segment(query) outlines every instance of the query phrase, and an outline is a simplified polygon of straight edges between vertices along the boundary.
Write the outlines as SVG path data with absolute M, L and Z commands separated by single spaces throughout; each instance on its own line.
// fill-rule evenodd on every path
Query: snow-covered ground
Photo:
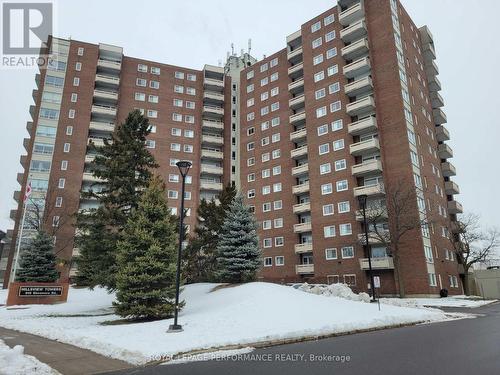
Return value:
M 419 309 L 384 305 L 380 312 L 377 305 L 334 297 L 327 297 L 304 292 L 290 287 L 267 283 L 251 283 L 243 285 L 219 288 L 213 291 L 216 284 L 196 284 L 186 286 L 181 296 L 187 303 L 178 319 L 185 331 L 178 333 L 165 333 L 173 319 L 152 322 L 112 325 L 100 325 L 103 321 L 118 320 L 111 307 L 114 296 L 101 289 L 89 290 L 71 288 L 67 303 L 56 305 L 32 305 L 25 309 L 9 309 L 0 306 L 0 326 L 42 336 L 81 347 L 135 364 L 141 364 L 151 360 L 168 359 L 174 354 L 209 348 L 215 350 L 231 345 L 246 347 L 256 342 L 308 336 L 333 334 L 400 324 L 446 320 L 445 313 L 434 309 Z
M 38 361 L 35 357 L 24 354 L 24 347 L 20 345 L 11 348 L 5 344 L 1 339 L 0 342 L 0 375 L 24 375 L 28 374 L 51 375 L 56 375 L 60 373 L 45 364 Z
M 498 300 L 484 300 L 476 298 L 470 298 L 466 296 L 451 296 L 444 298 L 410 298 L 406 299 L 392 298 L 380 298 L 381 303 L 387 304 L 395 306 L 412 307 L 454 307 L 475 308 L 496 302 Z

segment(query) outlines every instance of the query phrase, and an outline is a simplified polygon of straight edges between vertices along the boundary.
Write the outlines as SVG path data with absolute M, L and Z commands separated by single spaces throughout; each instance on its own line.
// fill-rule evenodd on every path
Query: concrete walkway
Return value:
M 0 339 L 4 341 L 10 348 L 19 345 L 24 346 L 26 354 L 34 356 L 40 361 L 48 365 L 62 374 L 68 375 L 97 374 L 107 372 L 121 370 L 131 368 L 132 365 L 122 361 L 109 358 L 98 354 L 88 350 L 51 340 L 45 338 L 0 327 Z

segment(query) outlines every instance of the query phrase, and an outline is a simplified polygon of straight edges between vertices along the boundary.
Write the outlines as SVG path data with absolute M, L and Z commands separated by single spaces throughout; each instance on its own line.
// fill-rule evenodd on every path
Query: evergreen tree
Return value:
M 240 283 L 255 280 L 257 271 L 261 264 L 261 254 L 258 244 L 258 238 L 256 233 L 257 225 L 255 219 L 248 206 L 245 205 L 241 194 L 238 194 L 231 204 L 222 228 L 217 248 L 217 275 L 221 282 Z
M 200 224 L 195 228 L 195 235 L 183 253 L 185 268 L 185 276 L 188 282 L 206 282 L 215 281 L 216 259 L 217 255 L 216 251 L 221 229 L 226 217 L 226 213 L 236 194 L 236 190 L 234 186 L 228 184 L 218 197 L 219 203 L 213 199 L 209 201 L 203 199 L 200 203 L 197 212 L 198 219 Z
M 158 167 L 154 158 L 145 145 L 146 139 L 150 132 L 149 120 L 136 110 L 129 114 L 124 123 L 120 125 L 112 136 L 112 142 L 106 141 L 103 147 L 92 146 L 97 154 L 94 160 L 90 165 L 90 170 L 94 176 L 101 179 L 92 190 L 81 193 L 83 197 L 97 199 L 100 205 L 99 209 L 90 210 L 79 214 L 77 218 L 77 226 L 80 233 L 77 237 L 77 245 L 81 254 L 77 259 L 78 270 L 77 283 L 92 287 L 98 285 L 104 286 L 110 289 L 115 289 L 116 259 L 116 247 L 120 234 L 128 219 L 132 210 L 136 209 L 142 192 L 148 185 L 152 175 L 152 169 Z
M 22 282 L 54 282 L 59 278 L 59 274 L 56 268 L 56 258 L 54 252 L 54 247 L 53 238 L 43 231 L 39 231 L 31 241 L 28 247 L 24 250 L 19 263 L 20 269 L 17 271 L 16 280 Z
M 116 286 L 117 290 L 115 307 L 116 311 L 120 316 L 133 319 L 162 319 L 173 315 L 175 295 L 176 255 L 177 241 L 176 224 L 173 220 L 165 196 L 165 187 L 160 178 L 156 177 L 151 182 L 149 186 L 144 192 L 137 209 L 133 211 L 122 233 L 122 238 L 118 243 L 117 266 Z

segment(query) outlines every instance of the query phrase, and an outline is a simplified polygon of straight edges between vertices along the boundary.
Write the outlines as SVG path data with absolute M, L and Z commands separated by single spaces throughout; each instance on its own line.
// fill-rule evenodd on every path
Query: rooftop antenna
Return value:
M 221 67 L 222 65 L 222 61 L 220 58 L 218 61 L 218 66 Z
M 244 55 L 244 50 L 242 47 L 241 52 L 240 58 L 241 56 L 241 59 Z
M 231 53 L 234 57 L 234 43 L 231 43 Z
M 252 41 L 250 37 L 248 40 L 248 52 L 249 56 L 251 53 L 251 49 L 252 45 L 251 47 Z

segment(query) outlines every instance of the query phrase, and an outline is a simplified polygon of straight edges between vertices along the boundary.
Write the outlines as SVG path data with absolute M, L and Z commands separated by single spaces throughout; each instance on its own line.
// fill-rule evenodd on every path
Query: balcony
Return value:
M 96 154 L 86 154 L 85 157 L 85 163 L 90 163 L 94 161 Z
M 370 95 L 351 103 L 347 104 L 346 108 L 346 112 L 352 117 L 356 116 L 360 116 L 362 114 L 372 112 L 375 110 L 375 102 L 374 97 Z
M 301 46 L 287 52 L 287 58 L 290 63 L 294 65 L 297 64 L 302 61 L 303 55 L 303 51 L 302 46 Z
M 94 176 L 93 173 L 85 172 L 83 174 L 82 180 L 85 182 L 96 182 L 103 181 L 99 178 Z
M 97 147 L 101 147 L 104 146 L 104 140 L 103 138 L 89 137 L 88 140 L 88 145 L 93 145 Z M 112 140 L 107 140 L 110 141 Z
M 348 127 L 348 131 L 350 135 L 354 136 L 375 131 L 378 129 L 377 122 L 375 116 L 370 116 L 349 124 Z
M 219 145 L 223 145 L 224 143 L 224 138 L 221 136 L 209 135 L 203 134 L 202 137 L 202 143 L 206 144 Z
M 212 129 L 223 130 L 224 128 L 224 123 L 221 121 L 217 121 L 213 120 L 203 119 L 202 124 L 202 128 Z
M 369 232 L 368 235 L 368 242 L 370 245 L 374 244 L 378 244 L 386 242 L 388 242 L 390 238 L 388 230 L 381 230 L 379 234 L 377 234 L 373 232 Z M 359 233 L 358 236 L 358 240 L 362 245 L 366 244 L 366 237 L 364 233 Z
M 202 149 L 201 152 L 201 157 L 204 158 L 209 159 L 222 160 L 223 158 L 223 152 L 219 151 Z
M 23 141 L 23 146 L 26 151 L 29 152 L 30 138 L 24 138 Z
M 292 79 L 296 79 L 303 76 L 303 62 L 301 62 L 288 68 L 288 76 Z
M 380 150 L 380 146 L 378 138 L 374 138 L 372 139 L 367 140 L 360 142 L 354 143 L 350 145 L 350 151 L 351 155 L 355 156 L 359 156 L 364 154 L 373 152 L 378 151 Z
M 447 129 L 444 125 L 439 125 L 441 126 L 436 126 L 435 131 L 436 129 L 436 137 L 439 142 L 442 142 L 447 141 L 450 139 L 450 135 L 448 130 Z
M 14 209 L 10 210 L 10 219 L 15 220 L 17 215 L 17 209 Z
M 346 60 L 354 60 L 359 58 L 365 55 L 369 52 L 369 44 L 367 38 L 363 38 L 346 46 L 341 49 L 341 53 L 342 57 Z
M 225 81 L 211 78 L 204 78 L 203 85 L 204 83 L 204 88 L 208 90 L 212 90 L 218 92 L 219 92 L 223 91 L 224 87 L 224 82 Z
M 102 69 L 104 70 L 108 70 L 118 72 L 120 72 L 121 68 L 121 62 L 117 61 L 110 60 L 104 59 L 98 59 L 97 66 L 97 67 Z
M 425 67 L 425 71 L 428 78 L 435 76 L 439 74 L 439 70 L 437 65 L 434 60 L 429 61 L 431 62 L 426 63 Z
M 441 84 L 437 76 L 433 76 L 429 78 L 428 79 L 429 89 L 431 92 L 434 91 L 441 91 Z
M 366 207 L 366 216 L 372 218 L 380 218 L 380 220 L 386 219 L 388 218 L 388 214 L 387 209 L 382 206 L 374 208 L 372 208 Z M 355 215 L 356 221 L 363 221 L 364 219 L 362 210 L 356 210 Z
M 200 183 L 200 188 L 201 190 L 205 190 L 222 191 L 223 189 L 223 184 L 218 182 L 209 182 L 201 180 Z
M 451 158 L 453 157 L 453 153 L 452 148 L 448 145 L 444 143 L 438 145 L 438 155 L 440 159 L 446 159 Z
M 365 74 L 369 72 L 371 69 L 371 63 L 369 57 L 363 57 L 348 64 L 343 67 L 343 73 L 346 77 L 347 78 L 353 78 L 359 75 Z
M 357 177 L 362 176 L 373 174 L 377 174 L 382 172 L 382 164 L 380 160 L 371 160 L 366 162 L 365 162 L 352 166 L 351 171 L 352 169 L 352 175 Z
M 445 191 L 446 195 L 455 195 L 460 193 L 459 185 L 452 181 L 445 181 L 444 185 L 445 187 Z
M 102 131 L 113 132 L 115 127 L 114 123 L 108 122 L 103 122 L 91 121 L 89 125 L 89 129 L 98 131 Z
M 424 43 L 422 53 L 423 53 L 425 62 L 428 63 L 435 59 L 436 59 L 436 54 L 434 46 L 430 43 Z
M 299 195 L 307 193 L 310 191 L 310 187 L 309 182 L 306 182 L 292 187 L 292 193 L 295 195 Z
M 290 140 L 293 142 L 298 142 L 303 140 L 306 139 L 307 132 L 305 127 L 302 129 L 298 130 L 291 133 L 290 136 Z
M 339 1 L 337 3 L 339 7 L 344 8 L 348 8 L 352 6 L 354 4 L 360 1 L 358 0 L 337 0 Z
M 294 247 L 295 253 L 298 254 L 309 253 L 313 251 L 313 247 L 312 243 L 304 243 L 302 244 L 295 244 Z
M 117 108 L 112 106 L 108 106 L 92 104 L 92 114 L 95 115 L 110 117 L 115 117 L 117 113 Z
M 393 257 L 385 257 L 375 258 L 371 257 L 371 263 L 372 269 L 382 270 L 385 269 L 394 269 Z M 360 258 L 359 261 L 361 270 L 368 270 L 369 268 L 369 263 L 368 258 Z
M 36 116 L 35 117 L 36 110 L 36 106 L 34 105 L 30 105 L 29 109 L 29 113 L 30 113 L 32 119 L 34 120 Z
M 308 223 L 304 223 L 294 224 L 294 233 L 300 233 L 311 232 L 312 230 L 312 226 L 311 222 L 306 222 Z
M 299 93 L 304 91 L 304 79 L 302 78 L 295 81 L 291 82 L 288 86 L 290 93 L 295 94 Z
M 204 91 L 203 96 L 204 100 L 207 102 L 223 103 L 225 99 L 224 95 L 220 93 L 209 91 Z
M 200 170 L 202 174 L 206 174 L 219 175 L 219 176 L 223 175 L 223 168 L 218 166 L 208 165 L 201 164 L 201 166 Z
M 15 191 L 13 194 L 13 198 L 16 202 L 20 202 L 19 201 L 21 195 L 21 192 L 18 190 L 19 191 Z
M 22 167 L 23 165 L 23 168 L 26 168 L 28 159 L 27 155 L 21 155 L 20 158 L 20 163 Z
M 437 109 L 433 109 L 433 115 L 435 124 L 440 125 L 447 123 L 447 118 L 445 114 L 440 108 L 435 108 Z
M 300 275 L 313 274 L 314 274 L 314 265 L 312 264 L 299 264 L 301 265 L 296 265 L 296 273 Z
M 311 211 L 311 206 L 309 202 L 306 203 L 296 204 L 293 206 L 293 212 L 296 214 L 298 214 Z
M 224 110 L 223 108 L 218 106 L 204 105 L 203 108 L 203 114 L 205 115 L 218 117 L 222 117 L 224 114 Z
M 21 185 L 22 185 L 24 177 L 24 173 L 20 172 L 21 173 L 17 173 L 17 182 Z
M 289 119 L 290 124 L 293 125 L 297 126 L 305 123 L 306 117 L 305 111 L 304 111 L 297 113 L 290 116 Z
M 459 214 L 463 213 L 463 209 L 462 205 L 458 202 L 453 200 L 452 201 L 448 201 L 448 210 L 449 214 Z
M 289 100 L 289 105 L 290 109 L 295 110 L 298 108 L 304 108 L 305 98 L 304 94 L 302 94 Z
M 32 97 L 34 102 L 36 103 L 37 101 L 38 96 L 39 92 L 37 89 L 33 89 L 32 92 Z
M 100 100 L 116 102 L 118 99 L 118 93 L 115 91 L 111 91 L 95 89 L 93 95 L 95 99 L 99 99 Z
M 352 24 L 345 28 L 340 31 L 340 37 L 344 43 L 350 43 L 361 38 L 365 37 L 367 34 L 367 28 L 365 19 L 364 18 Z
M 344 90 L 346 95 L 350 97 L 356 97 L 373 91 L 373 83 L 372 78 L 367 76 L 367 77 L 362 78 L 345 85 Z
M 308 150 L 307 145 L 305 146 L 299 147 L 295 149 L 291 150 L 291 158 L 294 159 L 299 159 L 302 157 L 307 155 L 308 154 Z
M 374 196 L 386 195 L 385 194 L 385 190 L 383 184 L 377 184 L 357 187 L 353 189 L 354 196 L 357 197 L 361 195 Z
M 439 108 L 444 106 L 444 101 L 441 95 L 437 91 L 434 91 L 430 92 L 430 97 L 433 109 L 434 108 Z
M 308 172 L 308 163 L 298 166 L 292 168 L 292 176 L 296 176 L 295 177 L 309 173 Z
M 33 122 L 29 121 L 26 124 L 26 129 L 30 134 L 30 136 L 33 128 Z
M 97 74 L 95 80 L 96 83 L 100 83 L 100 84 L 118 87 L 120 82 L 120 79 L 117 77 L 99 74 Z
M 449 162 L 444 162 L 442 163 L 441 164 L 441 168 L 443 176 L 448 177 L 455 176 L 456 174 L 456 169 L 453 164 L 452 164 Z
M 343 11 L 338 16 L 340 24 L 344 26 L 344 27 L 356 22 L 360 20 L 364 17 L 364 9 L 363 2 L 359 1 L 354 4 Z

